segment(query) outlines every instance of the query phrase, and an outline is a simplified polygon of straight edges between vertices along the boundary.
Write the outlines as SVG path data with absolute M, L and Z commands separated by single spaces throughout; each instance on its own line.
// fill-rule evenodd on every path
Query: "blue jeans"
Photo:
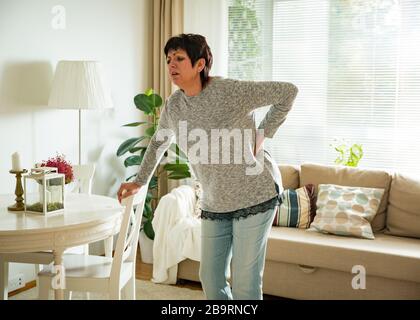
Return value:
M 268 236 L 275 214 L 275 208 L 270 210 L 243 218 L 231 220 L 215 220 L 203 219 L 201 228 L 202 234 L 201 241 L 201 259 L 199 275 L 206 298 L 212 300 L 230 300 L 234 299 L 247 300 L 262 300 L 262 283 L 265 260 L 266 248 Z M 227 280 L 229 276 L 231 262 L 232 264 L 232 291 Z

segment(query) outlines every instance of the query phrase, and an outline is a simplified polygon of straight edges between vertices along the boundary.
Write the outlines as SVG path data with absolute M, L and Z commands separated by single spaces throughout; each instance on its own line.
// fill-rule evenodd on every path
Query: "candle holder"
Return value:
M 15 198 L 16 203 L 15 204 L 8 207 L 9 212 L 10 211 L 23 211 L 24 209 L 24 205 L 23 201 L 24 199 L 22 196 L 24 192 L 23 190 L 22 183 L 22 174 L 29 172 L 25 169 L 24 169 L 20 171 L 11 170 L 9 171 L 10 173 L 15 175 L 16 177 L 16 186 L 15 190 L 16 200 Z

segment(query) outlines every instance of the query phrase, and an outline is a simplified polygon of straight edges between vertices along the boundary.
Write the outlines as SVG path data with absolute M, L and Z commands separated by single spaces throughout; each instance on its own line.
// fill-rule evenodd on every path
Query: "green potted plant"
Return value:
M 335 164 L 339 164 L 341 165 L 353 167 L 357 167 L 360 161 L 364 154 L 363 151 L 363 145 L 355 143 L 351 145 L 347 142 L 343 140 L 339 141 L 335 138 L 335 143 L 330 145 L 338 152 L 338 156 L 335 160 Z
M 149 89 L 144 93 L 139 94 L 134 97 L 134 103 L 137 109 L 143 112 L 149 120 L 144 122 L 135 122 L 123 125 L 126 127 L 136 127 L 144 125 L 147 126 L 144 135 L 128 139 L 121 144 L 117 151 L 117 156 L 129 155 L 124 160 L 124 167 L 138 166 L 142 163 L 147 147 L 157 128 L 159 123 L 159 117 L 163 101 L 160 95 L 154 93 L 153 89 Z M 187 159 L 184 153 L 180 149 L 175 143 L 170 146 L 169 150 L 174 158 L 173 163 L 168 163 L 164 165 L 158 165 L 148 186 L 148 192 L 143 213 L 144 221 L 142 229 L 148 238 L 154 240 L 154 232 L 152 222 L 155 210 L 159 201 L 158 195 L 159 193 L 159 179 L 162 173 L 166 172 L 168 179 L 173 179 L 177 180 L 191 177 Z M 135 174 L 127 178 L 126 181 L 132 180 L 137 175 Z M 168 157 L 168 150 L 164 155 L 163 160 Z

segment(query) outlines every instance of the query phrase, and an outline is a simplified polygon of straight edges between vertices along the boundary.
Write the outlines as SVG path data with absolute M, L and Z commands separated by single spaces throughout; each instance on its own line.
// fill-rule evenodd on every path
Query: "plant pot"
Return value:
M 153 240 L 149 239 L 146 235 L 143 230 L 141 230 L 139 236 L 139 242 L 141 257 L 142 262 L 150 264 L 154 263 L 153 262 Z

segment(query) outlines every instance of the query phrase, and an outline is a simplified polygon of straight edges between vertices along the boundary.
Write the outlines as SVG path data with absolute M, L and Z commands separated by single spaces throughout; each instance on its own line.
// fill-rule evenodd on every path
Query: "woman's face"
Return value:
M 202 58 L 198 60 L 194 66 L 192 66 L 192 63 L 185 50 L 182 49 L 170 50 L 166 58 L 168 73 L 169 77 L 174 84 L 183 89 L 186 85 L 190 85 L 195 81 L 200 81 L 200 73 L 204 67 L 204 59 Z

